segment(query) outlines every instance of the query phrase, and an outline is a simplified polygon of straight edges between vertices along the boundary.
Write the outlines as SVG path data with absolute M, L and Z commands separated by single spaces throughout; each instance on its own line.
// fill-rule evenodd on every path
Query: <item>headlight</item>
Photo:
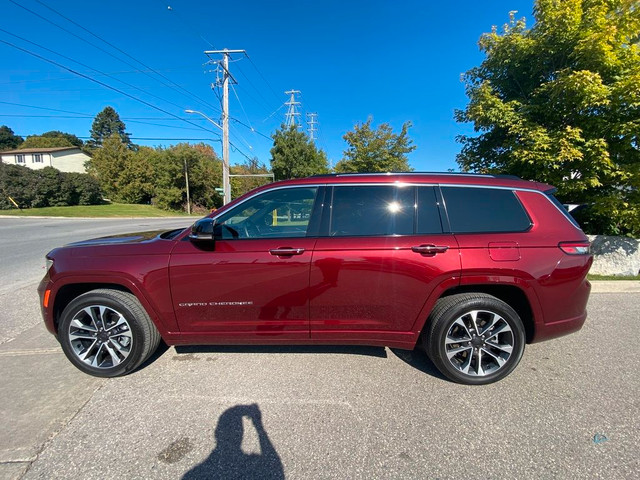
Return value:
M 53 265 L 54 261 L 53 260 L 49 258 L 45 258 L 45 274 L 47 274 L 49 270 Z

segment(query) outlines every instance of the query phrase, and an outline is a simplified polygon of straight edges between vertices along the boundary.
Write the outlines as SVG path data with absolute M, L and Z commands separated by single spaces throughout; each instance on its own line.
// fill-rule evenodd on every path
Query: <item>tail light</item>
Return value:
M 571 255 L 585 255 L 590 254 L 590 244 L 588 241 L 574 242 L 568 241 L 570 242 L 560 242 L 557 246 L 565 253 Z

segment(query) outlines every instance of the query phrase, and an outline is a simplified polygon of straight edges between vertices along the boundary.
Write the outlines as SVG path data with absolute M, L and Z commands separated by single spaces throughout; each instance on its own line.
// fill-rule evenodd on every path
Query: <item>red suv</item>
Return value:
M 38 289 L 46 327 L 57 336 L 68 359 L 81 370 L 92 375 L 111 377 L 126 374 L 141 365 L 163 340 L 170 345 L 201 344 L 344 344 L 385 346 L 404 349 L 423 347 L 437 367 L 452 380 L 468 384 L 485 384 L 504 378 L 517 366 L 527 342 L 541 341 L 579 330 L 585 321 L 590 285 L 585 278 L 592 262 L 587 237 L 554 196 L 550 186 L 513 177 L 464 174 L 405 173 L 328 175 L 278 182 L 258 188 L 195 223 L 191 229 L 133 234 L 79 242 L 54 250 L 47 255 L 48 270 Z

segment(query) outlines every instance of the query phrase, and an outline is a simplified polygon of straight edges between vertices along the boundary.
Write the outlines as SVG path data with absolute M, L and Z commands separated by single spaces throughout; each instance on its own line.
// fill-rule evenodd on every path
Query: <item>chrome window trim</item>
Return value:
M 564 216 L 564 213 L 547 196 L 543 191 L 532 188 L 517 187 L 495 186 L 491 185 L 454 183 L 420 182 L 403 182 L 398 181 L 394 182 L 331 182 L 305 183 L 290 185 L 279 186 L 265 189 L 250 196 L 232 207 L 235 208 L 253 198 L 264 193 L 282 189 L 299 188 L 313 188 L 343 186 L 424 186 L 447 187 L 480 188 L 487 188 L 514 191 L 521 191 L 535 193 L 543 196 L 547 202 L 548 202 Z M 221 214 L 227 212 L 222 212 L 210 218 L 217 219 Z M 569 222 L 576 230 L 582 232 L 582 230 Z M 372 174 L 362 174 L 363 176 Z

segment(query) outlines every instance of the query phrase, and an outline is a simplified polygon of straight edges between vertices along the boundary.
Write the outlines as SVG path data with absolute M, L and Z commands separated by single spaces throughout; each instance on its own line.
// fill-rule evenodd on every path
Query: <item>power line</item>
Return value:
M 13 0 L 9 0 L 10 2 L 44 21 L 51 24 L 78 39 L 90 45 L 117 60 L 135 69 L 137 68 L 136 65 L 130 63 L 115 55 L 96 44 L 80 36 L 32 10 L 20 4 Z M 144 66 L 163 78 L 165 77 L 146 65 L 92 32 L 40 1 L 35 0 L 40 4 L 63 18 L 73 24 L 86 31 L 98 39 Z M 145 74 L 154 80 L 170 88 L 175 89 L 175 88 L 146 73 Z M 170 80 L 166 79 L 191 96 L 199 99 L 200 98 L 192 94 Z M 199 100 L 213 108 L 217 108 L 201 99 Z M 59 54 L 57 55 L 64 56 Z
M 199 32 L 185 21 L 183 17 L 171 6 L 167 4 L 167 10 L 171 12 L 176 16 L 177 16 L 182 23 L 187 27 L 187 31 L 192 32 L 194 32 L 200 39 L 206 43 L 213 49 L 215 49 L 214 45 L 208 40 Z
M 128 137 L 132 140 L 157 141 L 201 141 L 220 142 L 220 139 L 204 138 L 176 138 L 154 137 Z M 93 137 L 85 136 L 76 136 L 77 138 L 82 139 L 90 139 Z M 20 133 L 15 135 L 22 137 L 26 137 L 31 136 Z
M 253 130 L 253 128 L 245 110 L 235 88 L 233 84 L 231 84 L 231 88 L 234 93 L 239 105 L 240 105 L 241 109 L 244 114 L 245 118 L 251 127 L 251 130 Z
M 1 39 L 0 42 L 58 67 L 112 90 L 136 101 L 168 115 L 195 126 L 207 132 L 216 133 L 216 132 L 205 128 L 191 121 L 181 118 L 174 114 L 161 108 L 105 83 L 70 68 L 59 63 L 11 43 Z
M 264 103 L 258 101 L 255 103 L 259 103 L 267 112 L 270 111 L 270 108 L 268 100 L 263 96 L 261 92 L 253 83 L 240 67 L 241 66 L 238 66 L 238 70 L 242 76 L 246 79 L 249 84 L 258 94 Z M 255 97 L 254 100 L 255 102 Z
M 39 44 L 3 29 L 0 27 L 0 31 L 37 47 L 80 65 L 92 71 L 117 81 L 129 87 L 142 92 L 149 96 L 170 104 L 178 108 L 183 108 L 182 106 L 151 93 L 143 89 L 98 70 L 91 67 L 79 61 L 55 51 Z
M 21 118 L 47 118 L 70 119 L 91 119 L 95 117 L 91 115 L 35 115 L 13 114 L 0 114 L 0 117 Z M 129 117 L 121 117 L 121 120 L 125 121 L 128 123 L 133 123 L 168 128 L 186 130 L 201 130 L 200 128 L 196 129 L 196 128 L 173 125 L 166 125 L 144 121 Z
M 258 131 L 253 127 L 244 123 L 241 121 L 233 117 L 230 117 L 230 121 L 231 120 L 251 130 L 252 132 L 257 134 L 269 140 L 273 139 L 269 136 L 264 134 Z
M 84 31 L 131 59 L 157 75 L 172 84 L 175 88 L 168 85 L 143 71 L 140 71 L 149 77 L 170 88 L 181 90 L 185 94 L 212 108 L 216 108 L 205 100 L 187 90 L 167 77 L 138 59 L 134 57 L 108 41 L 54 9 L 40 0 L 34 0 L 38 3 Z
M 254 68 L 260 76 L 265 82 L 271 91 L 278 102 L 280 101 L 280 97 L 279 96 L 273 88 L 270 83 L 264 76 L 253 61 L 245 51 L 245 55 Z

